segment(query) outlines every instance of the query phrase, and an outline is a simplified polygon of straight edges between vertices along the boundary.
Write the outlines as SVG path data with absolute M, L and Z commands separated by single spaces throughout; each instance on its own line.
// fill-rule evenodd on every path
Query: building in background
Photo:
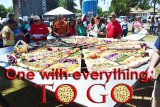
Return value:
M 143 10 L 139 8 L 131 8 L 130 13 L 130 17 L 140 16 L 146 18 L 148 17 L 146 16 L 153 15 L 154 11 L 154 8 L 151 8 L 147 10 Z M 158 10 L 156 8 L 155 13 L 156 16 L 158 14 Z

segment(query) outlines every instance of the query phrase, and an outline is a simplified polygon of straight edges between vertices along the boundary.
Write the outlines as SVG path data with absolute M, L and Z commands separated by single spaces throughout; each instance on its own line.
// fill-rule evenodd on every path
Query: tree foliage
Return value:
M 58 3 L 58 5 L 67 9 L 67 0 L 59 0 Z
M 74 6 L 78 6 L 74 3 L 74 0 L 46 0 L 47 10 L 49 11 L 55 8 L 60 7 L 64 7 L 64 8 L 69 10 L 73 12 L 75 12 L 75 10 Z
M 7 13 L 13 13 L 13 7 L 11 6 L 7 8 L 6 9 Z
M 108 12 L 109 11 L 103 11 L 101 14 L 101 16 L 106 17 L 109 15 Z
M 75 13 L 80 13 L 83 12 L 79 9 L 75 9 Z
M 4 6 L 2 5 L 0 5 L 0 17 L 4 18 L 5 16 L 6 18 L 7 12 Z
M 49 11 L 58 7 L 59 6 L 58 1 L 59 0 L 46 0 L 47 11 Z
M 101 7 L 99 6 L 98 5 L 98 10 L 97 11 L 99 15 L 101 15 L 103 11 Z
M 130 7 L 138 7 L 145 10 L 151 8 L 151 0 L 129 0 L 130 2 Z
M 75 12 L 75 6 L 77 6 L 77 5 L 74 1 L 76 0 L 67 0 L 67 9 L 73 12 Z
M 128 15 L 130 11 L 130 5 L 129 7 L 130 1 L 128 0 L 112 0 L 111 4 L 109 8 L 109 13 L 114 12 L 119 16 L 120 15 Z

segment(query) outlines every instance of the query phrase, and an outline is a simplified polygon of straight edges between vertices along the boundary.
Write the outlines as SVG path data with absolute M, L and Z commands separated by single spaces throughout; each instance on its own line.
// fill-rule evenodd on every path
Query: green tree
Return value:
M 130 7 L 138 7 L 145 10 L 146 9 L 147 9 L 151 8 L 150 1 L 152 0 L 130 0 Z
M 106 17 L 109 15 L 108 12 L 109 11 L 103 11 L 101 15 L 101 16 Z
M 76 0 L 67 0 L 67 9 L 73 12 L 75 12 L 75 6 L 77 6 L 75 2 L 74 1 Z
M 6 9 L 7 13 L 13 13 L 13 7 L 11 6 L 7 8 Z
M 4 6 L 2 5 L 0 5 L 0 17 L 4 18 L 5 16 L 6 18 L 7 12 Z
M 152 4 L 154 4 L 153 8 L 154 6 L 154 12 L 155 14 L 155 10 L 156 4 L 160 5 L 160 0 L 130 0 L 131 3 L 130 6 L 133 7 L 137 6 L 141 8 L 142 9 L 148 9 L 152 7 Z
M 75 13 L 80 13 L 83 12 L 79 9 L 75 9 Z
M 139 8 L 146 10 L 151 8 L 152 7 L 148 4 L 150 3 L 146 1 L 146 2 L 141 3 L 139 6 Z
M 47 11 L 49 11 L 58 7 L 59 6 L 58 1 L 59 0 L 46 0 Z
M 151 0 L 152 3 L 154 3 L 154 14 L 155 16 L 155 12 L 156 4 L 159 4 L 160 6 L 160 0 Z
M 74 0 L 59 0 L 58 2 L 59 6 L 66 8 L 66 9 L 71 11 L 74 12 L 75 12 L 75 6 L 77 6 L 74 2 Z
M 100 16 L 101 16 L 102 12 L 103 12 L 101 7 L 99 6 L 98 5 L 98 10 L 97 11 Z
M 124 15 L 128 15 L 130 11 L 130 5 L 129 7 L 130 1 L 128 0 L 112 0 L 111 4 L 109 8 L 109 15 L 111 12 L 115 12 L 117 16 Z
M 59 0 L 58 3 L 58 5 L 67 9 L 67 0 Z

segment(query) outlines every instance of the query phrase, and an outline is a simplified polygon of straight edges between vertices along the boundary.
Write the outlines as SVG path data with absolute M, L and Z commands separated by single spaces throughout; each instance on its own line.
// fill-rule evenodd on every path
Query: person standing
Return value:
M 154 30 L 155 26 L 154 28 L 155 22 L 154 17 L 151 18 L 150 27 L 150 32 L 153 36 L 154 32 Z
M 122 32 L 122 37 L 123 37 L 127 36 L 128 32 L 128 24 L 129 24 L 126 18 L 123 18 L 125 19 L 121 22 Z
M 33 36 L 33 40 L 36 42 L 40 41 L 47 40 L 47 37 L 49 33 L 49 31 L 47 27 L 41 20 L 39 16 L 35 15 L 33 21 L 34 19 L 34 22 L 31 26 L 29 34 Z
M 154 34 L 157 34 L 158 30 L 158 27 L 159 21 L 157 16 L 155 19 L 154 28 L 155 26 L 154 30 Z
M 119 23 L 116 19 L 116 14 L 115 13 L 111 13 L 109 17 L 110 18 L 110 22 L 108 24 L 106 28 L 107 33 L 106 37 L 108 38 L 121 39 L 122 31 L 121 25 Z
M 134 29 L 135 27 L 134 32 L 134 33 L 138 33 L 142 30 L 143 26 L 143 24 L 141 20 L 141 18 L 142 17 L 138 16 L 137 15 L 136 20 L 134 24 Z
M 67 21 L 64 21 L 64 17 L 61 15 L 58 16 L 58 21 L 56 21 L 53 27 L 54 30 L 53 35 L 55 35 L 57 37 L 64 37 L 68 36 L 69 31 L 68 26 L 69 28 L 68 23 Z
M 12 30 L 16 25 L 17 27 L 16 21 L 12 19 L 10 19 L 7 21 L 7 25 L 5 26 L 4 27 L 1 32 L 2 33 L 3 45 L 4 46 L 11 46 L 15 45 L 15 39 L 14 34 Z

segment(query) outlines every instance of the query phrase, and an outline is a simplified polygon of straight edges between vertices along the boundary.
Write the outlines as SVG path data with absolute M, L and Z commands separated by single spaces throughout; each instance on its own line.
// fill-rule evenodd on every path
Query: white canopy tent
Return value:
M 52 10 L 44 14 L 44 15 L 51 16 L 56 16 L 61 14 L 62 15 L 74 15 L 74 13 L 69 11 L 70 10 L 67 10 L 62 7 L 58 7 L 58 8 Z

